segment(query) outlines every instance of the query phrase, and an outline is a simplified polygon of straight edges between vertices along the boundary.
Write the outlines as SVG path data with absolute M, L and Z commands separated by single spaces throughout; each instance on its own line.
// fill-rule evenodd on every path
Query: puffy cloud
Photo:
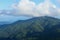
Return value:
M 19 10 L 17 11 L 21 11 L 17 14 L 29 16 L 33 16 L 34 14 L 33 15 L 35 7 L 36 6 L 34 2 L 27 0 L 21 0 L 18 4 L 16 8 Z
M 36 3 L 29 0 L 21 0 L 17 5 L 13 4 L 15 5 L 14 8 L 18 10 L 18 12 L 14 14 L 16 15 L 29 16 L 35 16 L 33 17 L 42 16 L 48 15 L 51 16 L 58 16 L 60 14 L 60 10 L 59 12 L 60 8 L 59 10 L 55 5 L 50 2 L 50 0 L 45 0 L 45 1 L 41 3 L 40 2 L 37 6 Z
M 20 0 L 19 3 L 15 4 L 14 4 L 11 6 L 15 9 L 12 11 L 5 12 L 8 13 L 6 14 L 13 15 L 26 16 L 34 17 L 45 16 L 45 15 L 50 16 L 54 16 L 54 17 L 59 15 L 60 17 L 60 8 L 56 8 L 58 7 L 56 6 L 49 1 L 51 0 L 44 0 L 44 2 L 42 2 L 37 5 L 36 4 L 36 3 L 30 0 Z

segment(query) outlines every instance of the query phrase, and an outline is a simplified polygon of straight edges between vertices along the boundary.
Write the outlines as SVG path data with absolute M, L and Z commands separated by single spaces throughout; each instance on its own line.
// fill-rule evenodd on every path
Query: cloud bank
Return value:
M 52 4 L 50 0 L 44 0 L 44 2 L 42 2 L 37 5 L 36 4 L 36 3 L 30 0 L 20 0 L 19 3 L 15 4 L 12 5 L 12 6 L 15 10 L 8 12 L 6 13 L 9 14 L 13 15 L 26 16 L 34 17 L 45 16 L 55 16 L 53 17 L 57 16 L 60 16 L 60 8 L 57 7 L 53 4 Z

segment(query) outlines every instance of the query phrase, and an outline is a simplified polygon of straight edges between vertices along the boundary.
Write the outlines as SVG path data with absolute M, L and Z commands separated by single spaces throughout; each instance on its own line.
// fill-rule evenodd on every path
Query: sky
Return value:
M 14 9 L 10 6 L 13 6 L 11 5 L 17 3 L 22 0 L 0 0 L 0 10 L 9 10 Z M 40 1 L 40 0 L 36 1 L 38 0 L 32 0 L 38 4 Z M 41 0 L 42 3 L 43 0 Z
M 1 20 L 0 21 L 9 21 L 13 20 L 11 21 L 15 20 L 19 20 L 22 19 L 20 20 L 28 19 L 32 17 L 36 17 L 45 16 L 50 16 L 60 18 L 60 0 L 0 0 L 0 18 Z

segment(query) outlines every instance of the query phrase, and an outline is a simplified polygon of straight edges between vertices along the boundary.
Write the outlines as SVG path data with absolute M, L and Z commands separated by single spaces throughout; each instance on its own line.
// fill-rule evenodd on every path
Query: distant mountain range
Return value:
M 60 19 L 55 18 L 46 16 L 42 16 L 44 17 L 37 17 L 26 20 L 20 20 L 15 22 L 11 24 L 1 25 L 0 28 L 1 26 L 0 31 L 0 40 L 60 40 Z
M 0 21 L 0 25 L 9 24 L 10 24 L 10 22 L 4 21 Z

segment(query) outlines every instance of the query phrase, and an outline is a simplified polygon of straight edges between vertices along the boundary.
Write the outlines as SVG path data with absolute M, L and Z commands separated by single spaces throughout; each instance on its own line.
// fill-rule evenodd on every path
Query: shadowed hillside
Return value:
M 42 17 L 38 17 L 26 20 L 21 20 L 11 24 L 3 25 L 0 26 L 1 27 L 0 30 L 0 40 L 60 40 L 60 19 L 53 18 L 51 17 L 46 16 Z

